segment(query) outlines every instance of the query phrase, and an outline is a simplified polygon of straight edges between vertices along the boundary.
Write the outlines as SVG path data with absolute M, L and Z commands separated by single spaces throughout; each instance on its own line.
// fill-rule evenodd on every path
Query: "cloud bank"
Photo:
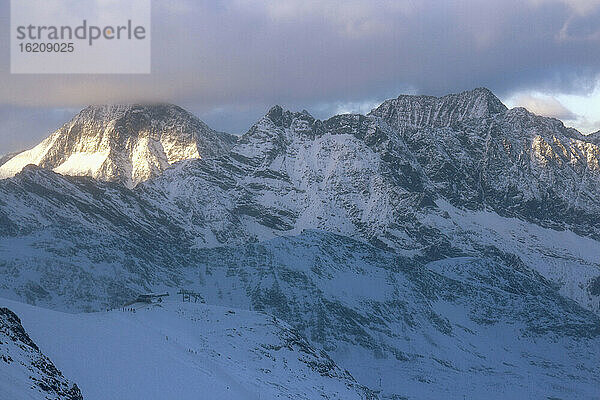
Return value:
M 503 98 L 517 92 L 557 93 L 585 95 L 593 92 L 600 73 L 600 1 L 590 0 L 332 0 L 325 2 L 313 0 L 234 0 L 219 2 L 204 0 L 159 1 L 152 2 L 152 75 L 9 75 L 7 61 L 0 64 L 0 106 L 63 108 L 95 103 L 149 101 L 174 102 L 188 107 L 219 128 L 241 132 L 272 104 L 282 104 L 292 108 L 306 108 L 323 116 L 346 105 L 372 103 L 409 92 L 438 95 L 486 86 Z M 8 27 L 8 0 L 0 2 L 0 23 Z M 1 31 L 0 50 L 7 54 L 8 28 Z M 566 115 L 564 111 L 554 110 L 555 115 Z
M 153 73 L 148 76 L 28 76 L 8 75 L 7 65 L 3 63 L 1 72 L 6 83 L 0 90 L 0 101 L 5 104 L 46 105 L 72 105 L 84 103 L 143 99 L 193 102 L 211 105 L 281 99 L 287 101 L 358 100 L 409 88 L 422 93 L 443 94 L 484 85 L 500 93 L 531 87 L 568 92 L 591 91 L 600 68 L 598 1 L 572 0 L 409 1 L 335 0 L 328 1 L 256 0 L 237 0 L 221 2 L 181 0 L 153 2 Z M 7 0 L 1 13 L 4 25 L 8 25 Z M 39 90 L 41 84 L 47 86 L 45 93 Z
M 519 96 L 514 100 L 514 104 L 517 106 L 523 107 L 532 112 L 538 115 L 556 118 L 563 120 L 575 120 L 579 117 L 576 114 L 569 110 L 554 97 L 541 95 L 524 94 Z

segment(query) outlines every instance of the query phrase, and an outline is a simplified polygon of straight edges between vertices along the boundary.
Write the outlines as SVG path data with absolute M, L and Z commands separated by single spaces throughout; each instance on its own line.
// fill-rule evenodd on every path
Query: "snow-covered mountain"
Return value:
M 6 307 L 0 307 L 0 393 L 4 399 L 17 400 L 84 400 L 77 385 L 72 383 L 64 377 L 62 373 L 47 356 L 43 354 L 22 326 L 21 321 L 17 315 Z
M 174 163 L 156 176 L 137 185 L 66 176 L 33 165 L 0 183 L 0 296 L 65 311 L 93 311 L 121 305 L 142 291 L 192 287 L 204 294 L 209 304 L 267 311 L 286 321 L 314 345 L 326 351 L 341 368 L 349 370 L 359 383 L 388 397 L 431 398 L 507 398 L 592 398 L 600 380 L 592 361 L 600 356 L 600 191 L 599 146 L 594 136 L 584 136 L 555 119 L 536 116 L 520 108 L 509 110 L 486 88 L 443 97 L 405 96 L 390 100 L 366 115 L 338 115 L 322 122 L 304 112 L 289 112 L 276 105 L 227 150 Z M 467 375 L 469 383 L 464 393 L 448 392 L 448 386 Z
M 206 247 L 298 234 L 306 229 L 318 229 L 346 235 L 406 254 L 431 260 L 460 255 L 484 255 L 490 245 L 524 258 L 528 265 L 562 286 L 562 293 L 598 312 L 600 298 L 589 289 L 600 274 L 598 247 L 600 220 L 600 190 L 599 147 L 557 120 L 536 116 L 523 109 L 507 110 L 492 93 L 482 88 L 472 91 L 440 98 L 409 96 L 386 102 L 369 115 L 340 115 L 321 122 L 305 112 L 295 114 L 275 106 L 238 141 L 227 156 L 217 159 L 182 163 L 143 186 L 144 197 L 169 212 L 194 239 L 193 246 Z M 514 230 L 508 235 L 504 227 L 514 219 L 544 233 L 545 238 L 528 234 L 529 230 Z M 485 235 L 473 235 L 466 221 L 477 220 Z M 416 122 L 398 123 L 400 110 L 412 110 L 401 119 Z M 559 244 L 564 240 L 576 243 L 569 249 Z M 580 251 L 581 246 L 577 243 L 586 243 L 587 250 Z
M 120 181 L 131 187 L 158 174 L 175 162 L 193 158 L 212 157 L 226 152 L 236 138 L 231 135 L 214 131 L 188 112 L 174 105 L 111 105 L 109 106 L 90 106 L 84 109 L 69 122 L 32 149 L 17 154 L 0 164 L 0 178 L 10 177 L 22 170 L 27 165 L 32 164 L 52 169 L 61 174 L 77 176 L 89 176 L 106 181 Z
M 506 216 L 513 216 L 555 229 L 571 229 L 580 234 L 599 238 L 599 204 L 597 200 L 600 182 L 600 149 L 594 141 L 571 128 L 566 128 L 559 120 L 533 115 L 523 108 L 503 109 L 491 92 L 482 89 L 467 93 L 481 104 L 493 104 L 484 112 L 477 106 L 469 117 L 449 117 L 443 127 L 432 118 L 431 122 L 425 122 L 418 126 L 406 125 L 401 111 L 405 108 L 404 102 L 393 100 L 384 103 L 369 114 L 391 127 L 417 161 L 431 189 L 457 207 L 476 210 L 489 209 Z M 423 109 L 423 115 L 444 115 L 443 110 Z M 448 102 L 447 96 L 439 99 L 440 107 Z M 456 95 L 456 102 L 459 103 L 464 94 Z M 488 98 L 486 103 L 481 97 Z

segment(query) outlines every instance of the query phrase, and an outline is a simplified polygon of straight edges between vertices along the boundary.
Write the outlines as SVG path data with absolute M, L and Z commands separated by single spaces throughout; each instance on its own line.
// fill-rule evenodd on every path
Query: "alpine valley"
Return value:
M 0 397 L 23 399 L 209 399 L 600 399 L 600 133 L 585 136 L 556 119 L 537 116 L 522 108 L 507 109 L 488 89 L 482 88 L 441 97 L 403 95 L 385 102 L 366 115 L 342 114 L 323 121 L 276 106 L 240 137 L 216 131 L 175 105 L 89 106 L 33 149 L 0 158 L 0 308 Z M 124 305 L 148 291 L 172 294 L 162 303 Z M 206 303 L 182 303 L 176 293 L 181 287 L 201 294 Z

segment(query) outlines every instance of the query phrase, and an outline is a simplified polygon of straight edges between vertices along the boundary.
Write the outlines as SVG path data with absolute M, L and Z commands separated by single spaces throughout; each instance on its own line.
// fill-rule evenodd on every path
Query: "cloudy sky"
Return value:
M 385 99 L 404 93 L 439 95 L 485 86 L 491 89 L 510 107 L 520 105 L 540 114 L 557 117 L 587 134 L 600 128 L 600 0 L 271 0 L 237 0 L 217 2 L 213 0 L 157 0 L 152 3 L 152 73 L 148 75 L 10 75 L 8 38 L 10 31 L 9 0 L 0 0 L 0 52 L 5 55 L 0 60 L 0 154 L 30 147 L 88 104 L 160 101 L 178 103 L 193 112 L 214 128 L 241 134 L 273 104 L 281 104 L 290 109 L 306 109 L 321 119 L 342 112 L 367 112 Z

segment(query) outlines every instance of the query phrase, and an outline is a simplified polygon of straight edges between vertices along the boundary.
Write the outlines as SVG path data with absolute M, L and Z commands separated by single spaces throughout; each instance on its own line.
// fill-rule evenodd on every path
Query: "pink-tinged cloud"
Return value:
M 514 100 L 514 104 L 517 106 L 523 107 L 535 114 L 550 117 L 557 118 L 563 120 L 574 120 L 578 118 L 577 115 L 568 109 L 555 98 L 551 96 L 541 95 L 524 94 L 519 96 Z

